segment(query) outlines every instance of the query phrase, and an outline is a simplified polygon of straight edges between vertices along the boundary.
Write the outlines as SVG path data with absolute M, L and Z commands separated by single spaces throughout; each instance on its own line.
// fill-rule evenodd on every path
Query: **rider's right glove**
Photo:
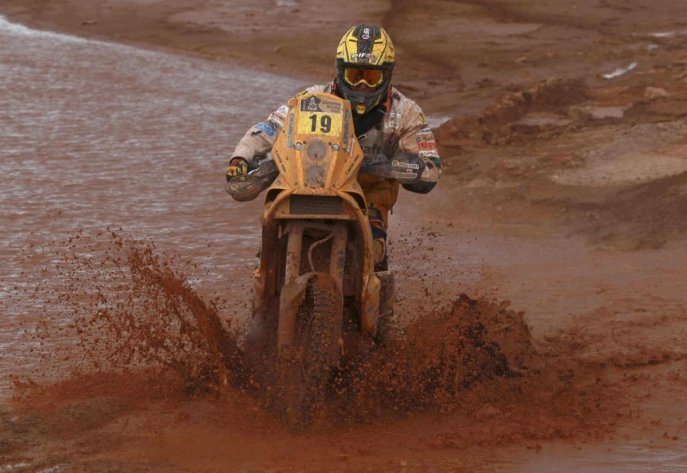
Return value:
M 228 181 L 234 178 L 243 176 L 247 174 L 250 170 L 248 161 L 241 157 L 235 157 L 230 160 L 229 165 L 227 169 L 226 177 Z

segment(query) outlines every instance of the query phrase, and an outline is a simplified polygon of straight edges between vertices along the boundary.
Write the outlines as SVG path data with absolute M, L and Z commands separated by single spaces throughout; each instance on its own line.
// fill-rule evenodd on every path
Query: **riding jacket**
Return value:
M 427 193 L 435 186 L 441 173 L 441 163 L 433 133 L 419 105 L 391 86 L 386 100 L 362 116 L 354 115 L 354 125 L 357 138 L 364 154 L 363 169 L 366 161 L 379 160 L 381 155 L 390 160 L 399 152 L 415 157 L 423 163 L 422 172 L 414 182 L 404 181 L 403 187 L 412 192 Z M 287 105 L 282 105 L 264 121 L 252 126 L 240 140 L 231 157 L 241 157 L 247 160 L 252 168 L 256 165 L 254 157 L 263 156 L 270 151 L 283 125 L 288 112 Z M 358 178 L 369 206 L 377 209 L 381 212 L 385 229 L 388 221 L 388 214 L 397 199 L 399 184 L 396 180 L 379 177 L 361 171 Z M 336 82 L 323 85 L 313 85 L 297 95 L 317 92 L 336 93 Z

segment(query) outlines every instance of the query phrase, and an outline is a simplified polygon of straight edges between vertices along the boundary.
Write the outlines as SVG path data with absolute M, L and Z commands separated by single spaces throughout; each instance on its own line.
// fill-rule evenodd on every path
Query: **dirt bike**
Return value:
M 363 153 L 355 137 L 350 102 L 323 92 L 291 98 L 285 123 L 271 151 L 271 159 L 263 159 L 257 168 L 242 178 L 230 180 L 226 189 L 237 201 L 251 200 L 266 188 L 259 269 L 255 273 L 253 306 L 255 323 L 253 332 L 277 354 L 277 382 L 286 422 L 293 428 L 302 429 L 310 423 L 319 404 L 326 394 L 328 380 L 339 367 L 343 357 L 354 349 L 356 344 L 379 337 L 392 310 L 393 276 L 389 271 L 374 272 L 373 239 L 367 217 L 367 205 L 357 178 L 363 159 Z

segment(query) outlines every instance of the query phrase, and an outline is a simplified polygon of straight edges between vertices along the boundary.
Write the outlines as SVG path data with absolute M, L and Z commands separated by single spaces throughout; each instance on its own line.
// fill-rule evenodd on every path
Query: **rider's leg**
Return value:
M 387 226 L 383 216 L 383 213 L 379 207 L 371 202 L 368 206 L 368 219 L 372 233 L 373 241 L 373 251 L 375 266 L 375 271 L 384 271 L 388 270 L 388 261 L 386 248 L 387 248 L 386 242 L 387 234 L 386 230 Z
M 395 181 L 365 174 L 360 174 L 358 179 L 366 198 L 368 209 L 368 218 L 372 232 L 373 238 L 373 248 L 375 263 L 375 271 L 383 271 L 388 269 L 387 247 L 386 243 L 389 213 L 396 201 L 399 188 L 399 184 Z

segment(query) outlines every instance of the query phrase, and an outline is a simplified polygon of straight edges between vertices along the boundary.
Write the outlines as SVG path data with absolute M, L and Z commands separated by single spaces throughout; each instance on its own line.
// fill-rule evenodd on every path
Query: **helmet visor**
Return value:
M 355 67 L 345 67 L 343 73 L 344 80 L 351 86 L 355 87 L 364 84 L 370 87 L 378 87 L 384 80 L 384 71 L 379 69 L 374 69 Z

